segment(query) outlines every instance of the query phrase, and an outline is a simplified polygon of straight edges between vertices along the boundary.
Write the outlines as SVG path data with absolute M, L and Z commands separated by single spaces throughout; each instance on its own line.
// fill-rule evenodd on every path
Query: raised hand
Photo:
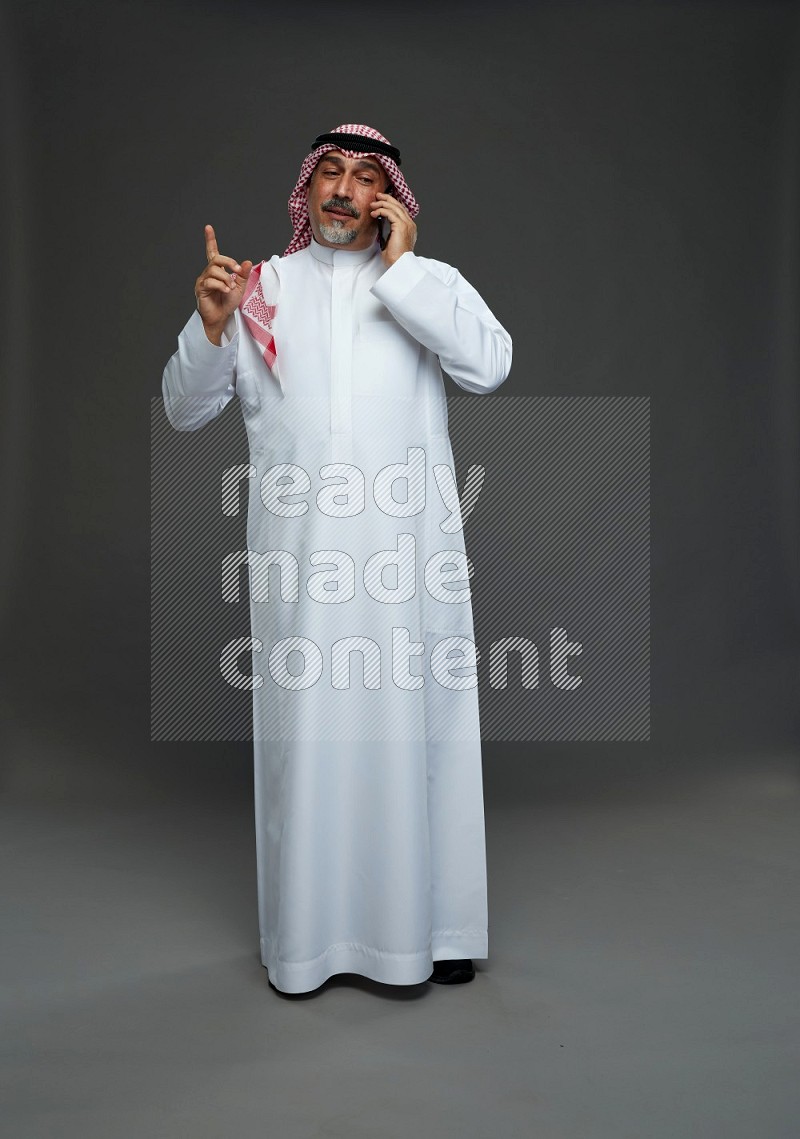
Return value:
M 214 228 L 210 225 L 205 225 L 206 267 L 195 282 L 195 294 L 197 307 L 203 322 L 207 338 L 213 343 L 220 345 L 222 332 L 228 319 L 240 303 L 253 265 L 252 261 L 246 260 L 240 264 L 235 259 L 219 254 Z
M 390 267 L 405 252 L 413 250 L 417 236 L 417 227 L 404 205 L 393 195 L 379 192 L 370 211 L 373 218 L 379 219 L 383 217 L 390 221 L 391 231 L 386 246 L 381 255 L 385 264 Z

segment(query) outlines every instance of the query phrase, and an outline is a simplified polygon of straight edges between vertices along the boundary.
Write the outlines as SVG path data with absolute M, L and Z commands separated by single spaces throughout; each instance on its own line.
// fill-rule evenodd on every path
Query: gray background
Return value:
M 632 1137 L 795 1135 L 798 1103 L 791 1058 L 797 1035 L 797 704 L 800 545 L 798 523 L 798 148 L 800 144 L 800 12 L 794 3 L 443 5 L 83 4 L 29 3 L 4 8 L 0 27 L 6 235 L 2 449 L 3 760 L 8 1061 L 15 1135 L 263 1134 L 336 1136 L 431 1134 Z M 491 954 L 472 986 L 396 992 L 346 976 L 307 999 L 280 999 L 258 965 L 249 745 L 149 742 L 149 410 L 203 265 L 202 224 L 213 222 L 225 252 L 257 260 L 283 250 L 290 236 L 285 202 L 312 137 L 342 121 L 371 122 L 402 149 L 406 174 L 421 205 L 418 252 L 458 265 L 514 336 L 514 367 L 503 394 L 652 396 L 652 741 L 643 744 L 487 744 L 485 751 Z

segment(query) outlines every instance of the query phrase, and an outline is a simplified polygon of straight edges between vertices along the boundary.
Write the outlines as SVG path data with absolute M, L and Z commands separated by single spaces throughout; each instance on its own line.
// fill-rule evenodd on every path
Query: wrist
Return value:
M 225 327 L 225 323 L 219 324 L 209 324 L 204 321 L 203 325 L 206 337 L 209 341 L 217 346 L 222 346 L 222 334 Z
M 382 255 L 385 264 L 387 268 L 392 266 L 394 264 L 407 252 L 413 252 L 410 248 L 408 249 L 403 249 L 396 253 L 385 250 Z

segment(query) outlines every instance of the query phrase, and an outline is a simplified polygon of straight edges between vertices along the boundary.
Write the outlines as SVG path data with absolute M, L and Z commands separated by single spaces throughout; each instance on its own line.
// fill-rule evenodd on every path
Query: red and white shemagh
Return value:
M 395 161 L 382 153 L 350 150 L 335 143 L 325 143 L 312 150 L 304 159 L 297 182 L 290 196 L 288 206 L 293 229 L 293 238 L 284 253 L 284 257 L 306 248 L 311 243 L 312 233 L 309 220 L 306 191 L 315 167 L 322 156 L 332 150 L 337 150 L 350 158 L 371 157 L 378 161 L 390 180 L 395 196 L 403 203 L 413 220 L 419 212 L 419 206 Z M 272 328 L 277 306 L 268 302 L 261 285 L 262 263 L 251 270 L 240 307 L 246 326 L 262 350 L 263 357 L 269 368 L 273 368 L 276 360 L 276 351 Z M 344 124 L 333 128 L 332 133 L 356 134 L 391 145 L 387 139 L 373 128 L 360 124 Z

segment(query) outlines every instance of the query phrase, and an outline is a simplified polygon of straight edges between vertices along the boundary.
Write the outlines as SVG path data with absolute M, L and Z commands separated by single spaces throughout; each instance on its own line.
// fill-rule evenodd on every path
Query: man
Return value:
M 474 978 L 472 959 L 488 955 L 485 845 L 476 667 L 469 585 L 472 568 L 465 552 L 441 367 L 466 391 L 487 394 L 504 382 L 511 365 L 511 339 L 473 288 L 448 264 L 415 255 L 417 203 L 404 178 L 397 149 L 371 127 L 347 123 L 315 139 L 288 203 L 294 238 L 283 255 L 258 264 L 221 254 L 211 225 L 205 228 L 207 264 L 195 282 L 196 308 L 163 375 L 166 412 L 176 429 L 199 429 L 238 395 L 250 443 L 248 533 L 247 562 L 251 584 L 252 676 L 240 670 L 233 650 L 221 667 L 232 684 L 253 688 L 256 827 L 261 958 L 273 987 L 284 993 L 310 992 L 335 973 L 356 973 L 387 984 L 458 983 Z

